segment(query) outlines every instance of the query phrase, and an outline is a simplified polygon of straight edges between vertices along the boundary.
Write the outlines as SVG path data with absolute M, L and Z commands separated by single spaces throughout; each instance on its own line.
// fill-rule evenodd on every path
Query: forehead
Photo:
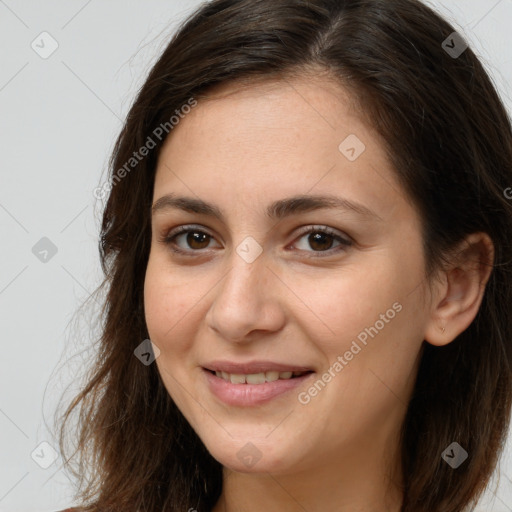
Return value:
M 382 142 L 372 127 L 364 123 L 358 112 L 358 104 L 342 86 L 332 80 L 319 77 L 306 76 L 278 80 L 223 84 L 210 91 L 206 99 L 198 99 L 198 105 L 180 121 L 167 139 L 160 153 L 155 181 L 155 196 L 177 190 L 200 196 L 206 194 L 211 196 L 213 186 L 218 197 L 235 194 L 258 199 L 314 192 L 327 193 L 342 189 L 345 194 L 354 194 L 386 209 L 392 194 L 402 195 Z
M 199 100 L 199 108 L 189 117 L 202 118 L 203 122 L 218 115 L 220 121 L 219 128 L 226 129 L 230 126 L 234 129 L 244 127 L 249 129 L 266 128 L 270 129 L 277 128 L 282 129 L 282 135 L 295 132 L 308 133 L 322 124 L 324 129 L 337 130 L 342 122 L 362 124 L 358 114 L 358 101 L 340 83 L 327 76 L 300 75 L 286 77 L 276 80 L 259 78 L 254 81 L 241 81 L 219 84 L 210 89 L 206 95 Z M 307 124 L 299 124 L 305 117 L 310 119 Z M 339 118 L 342 113 L 343 119 Z

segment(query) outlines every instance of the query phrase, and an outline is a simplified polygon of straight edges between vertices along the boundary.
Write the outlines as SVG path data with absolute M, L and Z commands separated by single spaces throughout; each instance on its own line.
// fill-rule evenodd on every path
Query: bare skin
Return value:
M 399 511 L 402 498 L 398 436 L 412 389 L 423 342 L 446 345 L 470 325 L 478 310 L 490 269 L 484 263 L 492 262 L 492 244 L 485 234 L 473 234 L 453 267 L 442 270 L 430 289 L 426 283 L 419 214 L 399 185 L 377 134 L 361 121 L 345 90 L 325 78 L 310 78 L 221 88 L 207 101 L 203 101 L 175 127 L 160 153 L 155 181 L 154 204 L 168 193 L 207 202 L 222 210 L 223 219 L 166 205 L 154 211 L 152 223 L 153 236 L 145 283 L 145 312 L 150 337 L 161 352 L 156 364 L 168 391 L 213 456 L 224 465 L 223 492 L 213 512 L 302 511 Z M 228 406 L 210 390 L 203 366 L 216 358 L 240 362 L 262 360 L 301 365 L 314 371 L 299 387 L 258 406 Z M 362 205 L 364 209 L 328 207 L 272 219 L 265 210 L 276 201 L 302 195 L 335 196 Z M 191 226 L 189 232 L 175 237 L 173 243 L 162 240 L 178 226 Z M 251 263 L 241 256 L 240 247 L 253 254 L 262 251 Z M 253 450 L 251 465 L 240 454 L 242 448 Z M 311 387 L 327 373 L 322 387 L 312 392 Z M 303 233 L 310 226 L 315 234 Z

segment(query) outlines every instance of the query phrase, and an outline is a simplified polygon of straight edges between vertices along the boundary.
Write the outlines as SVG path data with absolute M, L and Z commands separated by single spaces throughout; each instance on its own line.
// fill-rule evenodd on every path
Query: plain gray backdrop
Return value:
M 138 87 L 180 21 L 201 3 L 195 0 L 109 1 L 91 0 L 45 1 L 0 0 L 0 177 L 0 222 L 1 242 L 0 283 L 0 315 L 2 331 L 2 355 L 0 359 L 0 512 L 54 512 L 71 505 L 71 484 L 62 469 L 62 459 L 50 430 L 58 399 L 68 385 L 76 392 L 75 378 L 84 363 L 82 355 L 72 357 L 96 329 L 94 307 L 80 326 L 71 321 L 79 306 L 99 284 L 101 277 L 97 249 L 101 203 L 92 193 L 105 178 L 108 156 Z M 430 2 L 466 37 L 493 77 L 510 112 L 512 77 L 512 34 L 512 0 L 451 0 Z M 512 464 L 508 446 L 499 471 L 479 511 L 512 512 Z

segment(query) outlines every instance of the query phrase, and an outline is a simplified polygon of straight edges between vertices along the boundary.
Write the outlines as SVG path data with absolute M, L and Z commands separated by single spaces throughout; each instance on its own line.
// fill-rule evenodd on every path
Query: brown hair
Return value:
M 511 405 L 512 275 L 512 204 L 503 193 L 512 183 L 512 131 L 509 117 L 482 65 L 469 47 L 456 59 L 442 45 L 455 29 L 419 0 L 214 0 L 203 5 L 178 30 L 149 74 L 128 115 L 111 157 L 111 180 L 115 179 L 103 214 L 100 250 L 106 290 L 103 330 L 96 359 L 85 386 L 63 414 L 60 442 L 64 454 L 70 417 L 78 410 L 76 448 L 79 464 L 74 470 L 80 484 L 77 494 L 87 511 L 183 511 L 193 507 L 200 512 L 211 510 L 222 490 L 222 467 L 209 453 L 169 396 L 155 365 L 144 366 L 134 355 L 134 349 L 148 336 L 143 309 L 143 286 L 151 239 L 150 211 L 157 158 L 163 141 L 154 136 L 156 127 L 169 125 L 169 118 L 192 98 L 200 102 L 216 84 L 263 78 L 282 79 L 320 68 L 354 94 L 368 121 L 382 137 L 398 177 L 422 216 L 427 277 L 443 264 L 443 255 L 472 232 L 487 232 L 495 245 L 495 262 L 478 315 L 468 329 L 444 348 L 425 343 L 416 383 L 402 430 L 402 462 L 404 481 L 402 512 L 458 512 L 477 500 L 495 468 L 507 433 Z M 441 452 L 455 440 L 470 454 L 468 460 L 455 471 L 441 459 Z M 119 180 L 119 171 L 150 138 L 156 146 Z

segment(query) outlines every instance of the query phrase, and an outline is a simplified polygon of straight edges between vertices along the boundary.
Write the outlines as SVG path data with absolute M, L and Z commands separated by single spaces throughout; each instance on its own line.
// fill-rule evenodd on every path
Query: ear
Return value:
M 468 236 L 455 250 L 451 257 L 449 266 L 442 270 L 440 277 L 433 285 L 433 297 L 431 314 L 426 326 L 424 340 L 433 345 L 442 346 L 451 342 L 461 333 L 467 329 L 476 316 L 482 302 L 486 285 L 491 274 L 494 260 L 494 246 L 489 236 L 485 233 L 475 233 Z

